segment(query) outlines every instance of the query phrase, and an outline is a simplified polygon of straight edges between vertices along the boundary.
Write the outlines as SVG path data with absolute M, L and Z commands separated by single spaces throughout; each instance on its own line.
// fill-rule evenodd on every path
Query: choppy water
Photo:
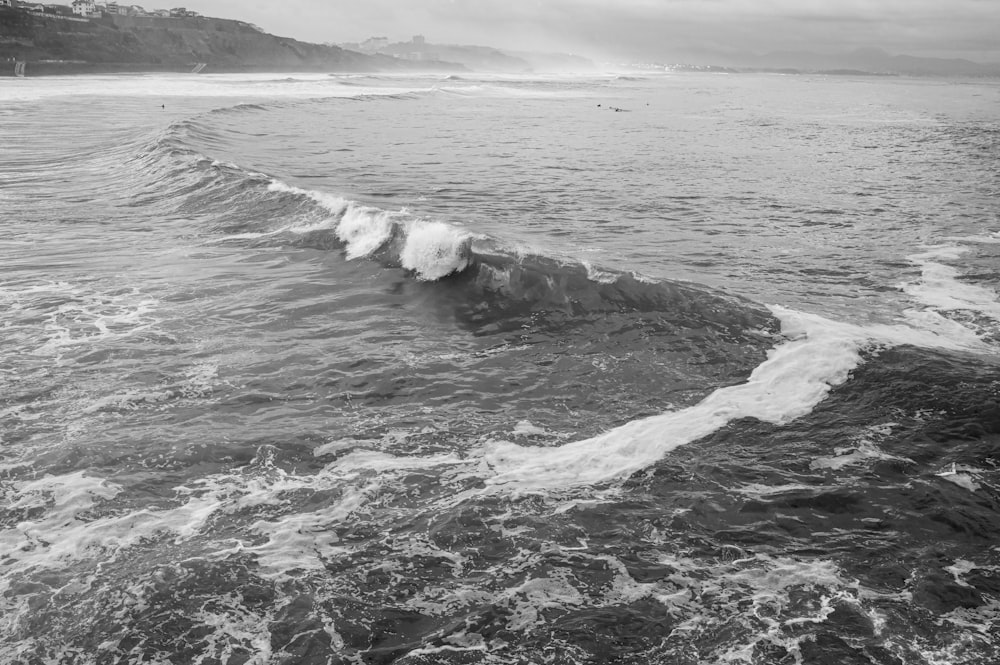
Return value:
M 1000 85 L 976 82 L 691 74 L 641 77 L 439 78 L 183 76 L 28 79 L 0 83 L 0 387 L 0 661 L 7 663 L 336 663 L 991 664 L 1000 643 Z

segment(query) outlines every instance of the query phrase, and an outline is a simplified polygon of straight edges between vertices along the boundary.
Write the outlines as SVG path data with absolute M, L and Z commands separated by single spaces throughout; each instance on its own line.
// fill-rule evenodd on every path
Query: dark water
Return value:
M 686 75 L 623 78 L 107 77 L 11 81 L 0 86 L 0 305 L 3 311 L 0 365 L 0 661 L 7 663 L 337 663 L 992 664 L 1000 651 L 1000 197 L 1000 86 L 982 82 Z

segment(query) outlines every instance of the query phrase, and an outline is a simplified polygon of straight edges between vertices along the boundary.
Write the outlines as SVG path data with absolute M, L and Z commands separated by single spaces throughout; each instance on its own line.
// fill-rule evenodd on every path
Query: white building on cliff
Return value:
M 73 0 L 72 5 L 72 10 L 74 14 L 84 17 L 90 17 L 98 12 L 94 0 Z

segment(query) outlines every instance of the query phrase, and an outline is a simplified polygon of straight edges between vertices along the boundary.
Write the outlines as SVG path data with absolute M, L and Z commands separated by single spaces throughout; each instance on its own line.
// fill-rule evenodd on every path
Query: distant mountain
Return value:
M 777 69 L 793 69 L 801 71 L 846 71 L 876 74 L 892 74 L 922 76 L 946 76 L 985 77 L 1000 76 L 1000 67 L 978 63 L 962 59 L 949 59 L 918 57 L 906 55 L 892 55 L 878 48 L 866 48 L 843 54 L 826 55 L 809 52 L 780 51 L 762 55 L 749 55 L 730 58 L 732 64 L 744 68 Z

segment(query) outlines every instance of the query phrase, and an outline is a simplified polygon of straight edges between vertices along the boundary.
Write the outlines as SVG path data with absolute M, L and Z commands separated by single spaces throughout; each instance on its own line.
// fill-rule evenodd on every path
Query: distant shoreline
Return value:
M 314 44 L 268 34 L 246 22 L 212 17 L 140 17 L 111 15 L 82 19 L 0 7 L 0 77 L 117 73 L 191 72 L 198 68 L 207 73 L 270 73 L 311 72 L 322 73 L 430 70 L 453 73 L 468 71 L 461 64 L 427 61 L 419 64 L 383 55 L 362 54 L 330 45 Z
M 51 76 L 63 76 L 105 74 L 162 74 L 166 73 L 185 74 L 257 74 L 287 74 L 300 73 L 331 74 L 346 73 L 353 74 L 376 73 L 388 73 L 393 70 L 367 69 L 337 69 L 325 67 L 307 67 L 279 68 L 255 65 L 218 67 L 208 66 L 199 72 L 193 72 L 199 63 L 182 64 L 142 63 L 101 63 L 78 61 L 19 61 L 25 63 L 25 78 L 33 78 Z M 0 78 L 15 78 L 14 62 L 0 63 Z M 440 71 L 454 73 L 454 69 Z

